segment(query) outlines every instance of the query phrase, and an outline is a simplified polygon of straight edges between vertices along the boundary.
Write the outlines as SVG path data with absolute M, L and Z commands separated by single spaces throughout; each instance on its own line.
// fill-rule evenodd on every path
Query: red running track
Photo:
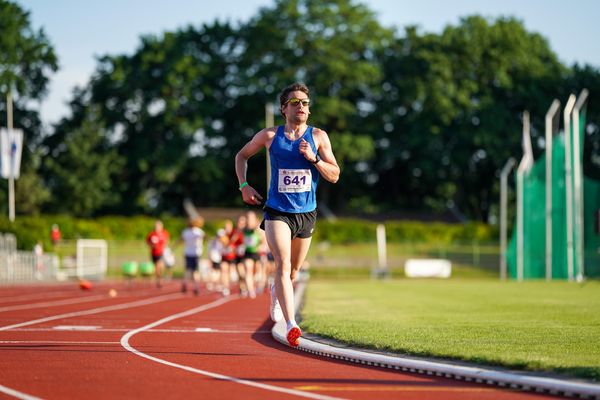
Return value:
M 269 335 L 272 324 L 268 317 L 268 295 L 262 295 L 253 300 L 232 296 L 224 298 L 217 294 L 204 291 L 197 297 L 180 293 L 178 284 L 173 282 L 159 290 L 143 282 L 129 288 L 123 283 L 97 283 L 91 291 L 82 291 L 74 285 L 0 287 L 0 398 L 45 399 L 171 399 L 190 398 L 213 399 L 374 399 L 539 399 L 551 397 L 430 376 L 411 374 L 331 360 L 307 354 L 279 344 Z M 119 294 L 114 298 L 107 294 L 112 286 Z

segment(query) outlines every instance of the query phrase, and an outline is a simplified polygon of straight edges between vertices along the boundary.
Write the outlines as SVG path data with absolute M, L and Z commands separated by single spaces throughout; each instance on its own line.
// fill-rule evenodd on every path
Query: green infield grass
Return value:
M 600 381 L 600 281 L 590 281 L 580 284 L 565 282 L 502 282 L 498 280 L 473 277 L 453 278 L 446 280 L 424 280 L 396 279 L 377 281 L 353 276 L 354 279 L 320 275 L 316 268 L 308 285 L 302 316 L 302 326 L 308 332 L 360 347 L 411 355 L 441 358 L 534 371 L 557 373 L 596 381 Z

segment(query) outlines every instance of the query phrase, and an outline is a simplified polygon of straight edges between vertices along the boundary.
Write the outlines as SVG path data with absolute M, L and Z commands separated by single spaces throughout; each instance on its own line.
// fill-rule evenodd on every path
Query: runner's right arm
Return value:
M 247 184 L 241 187 L 246 181 L 247 167 L 247 160 L 254 155 L 264 147 L 268 147 L 274 135 L 274 131 L 273 128 L 268 128 L 260 131 L 236 154 L 235 161 L 235 168 L 238 181 L 244 202 L 251 205 L 257 205 L 261 204 L 263 197 L 251 186 Z

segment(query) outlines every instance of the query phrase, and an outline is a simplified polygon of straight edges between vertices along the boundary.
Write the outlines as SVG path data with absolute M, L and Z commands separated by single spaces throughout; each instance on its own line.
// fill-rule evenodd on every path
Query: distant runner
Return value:
M 162 221 L 156 219 L 154 229 L 146 236 L 146 242 L 150 248 L 152 262 L 154 263 L 156 280 L 156 284 L 158 288 L 162 288 L 162 272 L 164 264 L 164 251 L 169 241 L 169 233 L 164 229 Z
M 184 246 L 185 270 L 181 290 L 183 293 L 187 292 L 188 282 L 190 279 L 193 283 L 193 291 L 195 295 L 199 295 L 198 269 L 200 258 L 203 252 L 203 243 L 205 235 L 204 231 L 201 229 L 204 223 L 204 219 L 201 216 L 196 218 L 190 218 L 188 227 L 183 230 L 178 243 L 183 242 Z

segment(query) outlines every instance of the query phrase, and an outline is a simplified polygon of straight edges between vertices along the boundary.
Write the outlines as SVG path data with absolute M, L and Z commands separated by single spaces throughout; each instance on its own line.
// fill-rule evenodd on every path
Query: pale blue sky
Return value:
M 272 0 L 101 0 L 14 0 L 26 10 L 30 11 L 32 24 L 35 29 L 43 28 L 57 52 L 60 64 L 60 71 L 52 77 L 49 94 L 39 107 L 43 122 L 48 125 L 69 113 L 65 103 L 69 100 L 72 89 L 77 85 L 84 85 L 95 68 L 97 56 L 107 54 L 132 54 L 138 46 L 140 34 L 158 34 L 191 24 L 197 26 L 204 22 L 211 22 L 215 20 L 244 21 L 255 15 L 260 7 L 273 5 Z M 379 20 L 384 26 L 401 28 L 409 24 L 419 25 L 423 31 L 440 32 L 445 25 L 457 23 L 460 17 L 473 14 L 480 14 L 487 17 L 514 16 L 522 20 L 528 30 L 538 32 L 548 39 L 552 48 L 562 61 L 570 65 L 576 62 L 600 67 L 600 0 L 421 0 L 360 0 L 378 15 Z

